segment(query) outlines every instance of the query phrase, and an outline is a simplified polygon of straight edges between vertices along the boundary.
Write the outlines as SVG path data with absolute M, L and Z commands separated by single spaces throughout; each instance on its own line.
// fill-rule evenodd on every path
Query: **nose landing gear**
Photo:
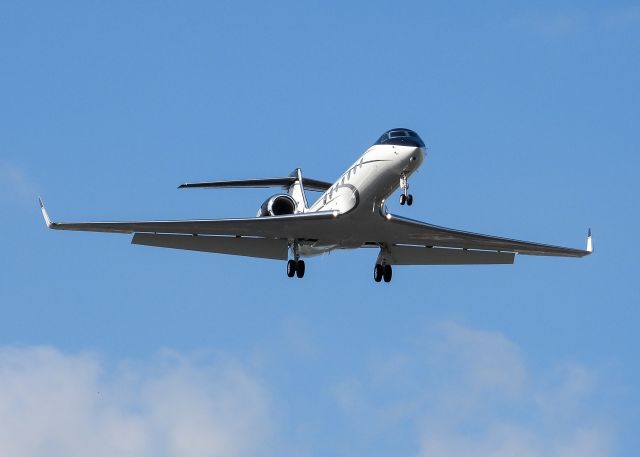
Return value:
M 411 206 L 413 202 L 413 196 L 410 194 L 404 195 L 406 194 L 402 194 L 400 197 L 400 203 L 401 205 L 405 205 L 405 203 L 409 206 Z
M 413 196 L 408 193 L 409 186 L 408 179 L 405 173 L 402 173 L 400 179 L 400 187 L 403 192 L 400 197 L 400 204 L 403 205 L 407 204 L 407 206 L 411 206 L 413 202 Z

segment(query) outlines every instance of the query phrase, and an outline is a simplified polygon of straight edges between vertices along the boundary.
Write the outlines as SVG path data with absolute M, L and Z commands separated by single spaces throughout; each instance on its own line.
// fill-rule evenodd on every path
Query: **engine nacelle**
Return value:
M 257 213 L 257 217 L 270 216 L 274 216 L 294 214 L 296 209 L 296 202 L 290 195 L 284 194 L 278 194 L 270 197 L 263 203 Z

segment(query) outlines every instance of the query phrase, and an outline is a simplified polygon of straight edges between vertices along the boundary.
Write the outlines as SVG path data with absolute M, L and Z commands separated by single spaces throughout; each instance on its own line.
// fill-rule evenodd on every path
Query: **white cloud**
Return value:
M 512 27 L 527 30 L 551 38 L 573 34 L 581 31 L 587 28 L 592 22 L 593 19 L 592 14 L 584 10 L 576 10 L 554 11 L 528 11 L 517 14 L 510 18 L 509 23 Z
M 597 379 L 596 374 L 582 366 L 575 364 L 565 364 L 564 366 L 558 367 L 554 370 L 551 376 L 551 380 L 545 383 L 543 387 L 538 389 L 535 396 L 536 406 L 544 413 L 546 417 L 553 417 L 559 419 L 573 416 L 580 411 L 580 406 L 584 399 L 594 392 L 597 386 Z
M 49 347 L 9 348 L 0 348 L 0 455 L 25 457 L 36 456 L 52 457 L 77 455 L 106 456 L 232 456 L 255 455 L 269 439 L 270 431 L 267 396 L 262 386 L 235 361 L 221 361 L 215 357 L 190 358 L 166 352 L 147 363 L 129 362 L 108 373 L 98 358 L 89 354 L 69 355 Z
M 420 414 L 420 457 L 466 456 L 483 457 L 539 457 L 608 456 L 612 454 L 610 431 L 596 414 L 589 414 L 589 402 L 597 387 L 596 376 L 592 371 L 576 363 L 570 363 L 536 373 L 527 368 L 523 354 L 515 343 L 499 333 L 478 330 L 447 322 L 434 337 L 439 343 L 429 369 L 447 371 L 456 366 L 456 376 L 448 380 L 450 387 L 444 391 L 440 389 L 427 396 Z
M 378 357 L 370 370 L 371 375 L 363 379 L 350 378 L 337 383 L 334 389 L 335 399 L 347 416 L 362 429 L 369 428 L 381 429 L 401 423 L 412 423 L 418 432 L 415 446 L 418 457 L 539 457 L 608 456 L 613 454 L 611 426 L 589 405 L 598 388 L 597 377 L 593 371 L 575 362 L 534 371 L 528 368 L 521 350 L 515 343 L 500 333 L 479 330 L 449 322 L 431 328 L 425 340 L 406 350 L 405 354 L 392 354 Z M 392 393 L 391 398 L 382 399 L 381 392 Z
M 640 6 L 629 6 L 622 8 L 609 11 L 604 16 L 604 21 L 607 26 L 611 27 L 640 26 Z
M 626 7 L 616 7 L 597 9 L 577 8 L 561 10 L 531 10 L 518 13 L 509 18 L 508 23 L 512 28 L 529 31 L 548 38 L 557 38 L 569 36 L 599 28 L 609 30 L 631 27 L 637 27 L 640 23 L 640 6 L 628 6 Z
M 434 427 L 432 431 L 424 434 L 421 443 L 420 457 L 448 457 L 452 456 L 463 457 L 607 457 L 612 455 L 608 434 L 596 429 L 578 429 L 565 436 L 549 436 L 536 431 L 532 427 L 516 426 L 510 423 L 497 423 L 483 428 L 480 436 L 474 436 L 460 431 L 456 433 L 446 429 L 438 429 Z
M 526 372 L 520 350 L 515 344 L 499 333 L 476 330 L 451 322 L 445 322 L 440 329 L 440 338 L 437 350 L 431 353 L 431 357 L 440 357 L 437 362 L 457 371 L 462 375 L 464 380 L 474 380 L 465 388 L 477 390 L 498 390 L 502 393 L 516 394 L 523 388 L 526 381 Z
M 29 176 L 20 168 L 6 161 L 0 161 L 0 202 L 5 201 L 13 202 L 14 201 L 24 201 L 29 198 L 35 200 L 36 194 L 36 187 Z
M 89 353 L 69 354 L 50 347 L 0 347 L 0 456 L 51 457 L 75 455 L 110 456 L 194 456 L 297 455 L 307 449 L 310 456 L 318 446 L 353 455 L 383 448 L 379 444 L 404 443 L 402 454 L 423 457 L 543 457 L 599 457 L 613 454 L 611 426 L 591 404 L 600 387 L 597 372 L 574 362 L 531 370 L 520 346 L 502 334 L 447 322 L 430 327 L 423 338 L 398 352 L 377 355 L 364 372 L 357 368 L 332 386 L 335 410 L 328 404 L 323 422 L 335 422 L 340 430 L 308 420 L 308 410 L 291 411 L 288 397 L 271 399 L 264 385 L 240 362 L 218 355 L 186 356 L 167 350 L 147 361 L 127 361 L 112 365 Z M 275 418 L 288 424 L 288 433 L 278 436 Z M 412 443 L 413 452 L 407 452 L 406 442 Z M 297 347 L 298 335 L 295 331 L 293 341 Z

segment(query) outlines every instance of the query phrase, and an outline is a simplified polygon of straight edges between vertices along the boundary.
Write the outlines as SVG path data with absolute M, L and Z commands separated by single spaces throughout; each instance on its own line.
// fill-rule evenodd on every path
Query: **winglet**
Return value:
M 586 250 L 588 253 L 592 253 L 593 252 L 592 235 L 591 228 L 588 229 L 587 242 Z
M 51 228 L 53 224 L 45 208 L 43 200 L 39 197 L 38 198 L 38 199 L 43 217 L 48 228 Z

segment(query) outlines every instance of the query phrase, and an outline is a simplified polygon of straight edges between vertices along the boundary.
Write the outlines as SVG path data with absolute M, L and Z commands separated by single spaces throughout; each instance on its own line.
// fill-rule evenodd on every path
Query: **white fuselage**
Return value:
M 408 177 L 420 167 L 426 154 L 425 148 L 420 147 L 397 145 L 374 145 L 367 150 L 338 180 L 311 205 L 308 212 L 323 211 L 337 211 L 344 217 L 353 218 L 353 228 L 357 229 L 358 225 L 367 224 L 367 220 L 382 213 L 386 213 L 385 200 L 399 187 L 402 174 Z M 362 243 L 349 241 L 350 234 L 344 233 L 339 239 L 330 244 L 319 244 L 318 242 L 300 243 L 300 253 L 306 256 L 323 254 L 334 249 L 360 247 Z

